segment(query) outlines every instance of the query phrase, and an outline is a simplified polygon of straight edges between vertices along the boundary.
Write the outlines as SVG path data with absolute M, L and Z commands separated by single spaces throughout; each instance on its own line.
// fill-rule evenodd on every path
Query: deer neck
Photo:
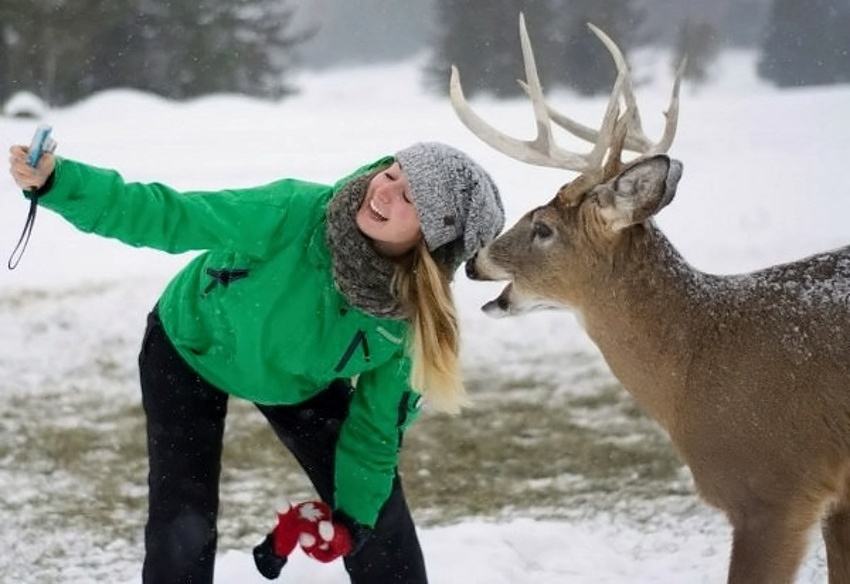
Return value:
M 650 223 L 643 227 L 635 228 L 619 243 L 607 270 L 602 269 L 580 308 L 587 332 L 600 349 L 613 373 L 646 411 L 669 430 L 677 396 L 685 387 L 688 365 L 695 350 L 701 327 L 699 322 L 707 295 L 701 293 L 707 276 L 691 268 L 659 230 Z

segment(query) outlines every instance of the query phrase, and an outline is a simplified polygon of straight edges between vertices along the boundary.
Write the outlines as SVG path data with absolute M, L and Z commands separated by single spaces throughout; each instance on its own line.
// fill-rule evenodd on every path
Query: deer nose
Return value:
M 478 254 L 476 253 L 466 262 L 465 267 L 465 272 L 468 278 L 473 280 L 478 279 L 478 275 L 475 267 L 475 263 Z

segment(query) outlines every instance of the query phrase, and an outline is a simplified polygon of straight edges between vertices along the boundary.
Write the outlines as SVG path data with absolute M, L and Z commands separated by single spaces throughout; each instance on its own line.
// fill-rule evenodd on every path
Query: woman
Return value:
M 252 189 L 180 193 L 160 184 L 125 183 L 118 173 L 45 154 L 35 170 L 25 163 L 26 147 L 11 147 L 11 173 L 20 187 L 82 230 L 173 253 L 205 249 L 170 282 L 150 315 L 139 358 L 143 404 L 147 419 L 149 470 L 149 505 L 143 578 L 144 582 L 213 582 L 222 434 L 229 394 L 255 402 L 283 443 L 293 453 L 332 512 L 332 526 L 350 540 L 344 561 L 353 583 L 427 582 L 420 547 L 397 473 L 402 434 L 418 414 L 421 396 L 439 411 L 456 412 L 466 399 L 458 368 L 458 329 L 448 282 L 459 265 L 496 236 L 503 226 L 504 214 L 498 191 L 490 176 L 465 154 L 440 143 L 419 143 L 363 167 L 332 186 L 287 179 Z

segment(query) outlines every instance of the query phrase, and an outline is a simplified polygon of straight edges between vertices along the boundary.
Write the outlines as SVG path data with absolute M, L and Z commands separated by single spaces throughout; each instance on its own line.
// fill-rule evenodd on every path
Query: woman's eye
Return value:
M 394 178 L 389 172 L 385 172 L 384 174 L 386 178 L 390 180 L 394 180 Z
M 551 237 L 553 234 L 553 230 L 547 225 L 541 222 L 537 222 L 533 224 L 533 233 L 534 237 L 544 239 Z

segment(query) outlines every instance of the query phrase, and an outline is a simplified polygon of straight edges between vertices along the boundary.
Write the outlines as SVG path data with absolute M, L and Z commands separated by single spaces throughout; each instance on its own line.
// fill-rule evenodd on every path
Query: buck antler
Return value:
M 526 141 L 510 137 L 500 132 L 486 122 L 472 110 L 464 97 L 457 68 L 453 64 L 450 83 L 450 94 L 451 102 L 459 118 L 473 133 L 495 149 L 515 159 L 532 164 L 565 169 L 586 173 L 600 169 L 612 141 L 619 112 L 619 96 L 628 73 L 620 71 L 609 99 L 600 130 L 596 134 L 593 150 L 586 154 L 579 154 L 562 149 L 554 142 L 548 108 L 545 103 L 532 49 L 526 29 L 524 17 L 521 13 L 519 20 L 520 36 L 528 90 L 532 103 L 537 126 L 537 135 L 534 140 Z
M 527 82 L 518 81 L 531 99 L 537 125 L 537 137 L 531 141 L 518 140 L 496 130 L 473 111 L 464 97 L 457 68 L 452 66 L 450 85 L 450 100 L 459 118 L 473 133 L 495 149 L 515 159 L 532 164 L 566 169 L 580 172 L 594 179 L 607 173 L 603 167 L 606 154 L 611 149 L 611 157 L 619 158 L 621 148 L 648 156 L 666 152 L 671 146 L 677 126 L 679 88 L 685 64 L 684 59 L 678 70 L 666 116 L 667 120 L 662 139 L 652 144 L 643 131 L 626 60 L 618 47 L 603 31 L 591 24 L 588 25 L 610 52 L 617 67 L 618 73 L 599 131 L 589 128 L 554 110 L 545 101 L 523 15 L 519 15 L 521 45 Z M 552 121 L 574 135 L 595 145 L 588 154 L 580 154 L 564 150 L 555 144 L 551 128 Z M 619 99 L 622 94 L 626 110 L 620 115 Z
M 648 156 L 667 152 L 672 144 L 677 128 L 680 84 L 688 58 L 683 58 L 677 70 L 668 107 L 664 114 L 667 119 L 661 139 L 656 143 L 652 143 L 643 131 L 639 112 L 637 107 L 627 63 L 620 49 L 606 33 L 591 23 L 587 25 L 605 45 L 611 54 L 619 72 L 625 76 L 622 92 L 626 107 L 633 110 L 624 144 L 624 150 L 641 153 Z M 580 123 L 557 111 L 547 103 L 547 112 L 552 121 L 575 136 L 594 143 L 598 138 L 599 132 Z M 530 90 L 526 82 L 518 81 L 528 95 Z

